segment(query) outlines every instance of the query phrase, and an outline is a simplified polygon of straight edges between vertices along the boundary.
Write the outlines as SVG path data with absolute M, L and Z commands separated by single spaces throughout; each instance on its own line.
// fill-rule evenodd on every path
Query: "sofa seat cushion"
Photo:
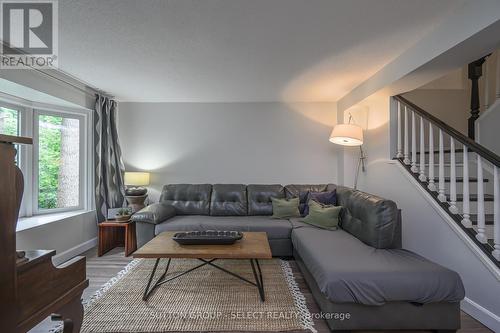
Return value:
M 191 216 L 177 216 L 170 219 L 165 222 L 155 226 L 155 235 L 165 231 L 190 231 L 219 230 L 230 230 L 256 232 L 266 232 L 269 239 L 289 239 L 291 235 L 291 223 L 287 220 L 283 220 L 273 219 L 268 216 L 205 216 L 193 215 Z
M 316 281 L 322 293 L 330 300 L 337 303 L 359 303 L 367 305 L 381 305 L 387 302 L 396 301 L 404 301 L 420 303 L 445 302 L 458 302 L 464 298 L 464 289 L 461 279 L 457 273 L 432 262 L 410 251 L 399 249 L 376 249 L 367 245 L 343 230 L 329 231 L 313 227 L 307 227 L 295 221 L 292 233 L 292 241 L 294 249 Z

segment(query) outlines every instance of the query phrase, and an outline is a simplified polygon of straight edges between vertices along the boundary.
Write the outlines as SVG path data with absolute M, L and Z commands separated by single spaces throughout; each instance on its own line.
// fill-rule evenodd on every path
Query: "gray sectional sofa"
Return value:
M 136 225 L 138 248 L 162 231 L 213 230 L 263 231 L 267 233 L 273 255 L 279 257 L 294 257 L 326 319 L 332 330 L 431 330 L 456 331 L 460 326 L 460 312 L 459 303 L 464 297 L 464 288 L 458 274 L 409 251 L 401 249 L 401 223 L 400 212 L 394 202 L 370 194 L 333 184 L 311 185 L 298 185 L 184 184 L 164 185 L 159 202 L 151 205 L 132 215 Z M 305 204 L 307 191 L 315 192 L 330 191 L 336 189 L 338 205 L 343 207 L 340 218 L 340 229 L 335 231 L 324 230 L 305 224 L 299 217 L 286 220 L 273 219 L 271 197 L 284 198 L 300 197 L 300 205 Z

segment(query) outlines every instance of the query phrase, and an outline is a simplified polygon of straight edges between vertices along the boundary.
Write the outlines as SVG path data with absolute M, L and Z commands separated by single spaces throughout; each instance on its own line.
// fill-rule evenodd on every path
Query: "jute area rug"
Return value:
M 84 304 L 85 313 L 81 332 L 158 332 L 181 331 L 187 332 L 202 331 L 274 331 L 307 330 L 315 332 L 312 320 L 303 295 L 298 288 L 288 262 L 277 259 L 260 261 L 264 282 L 266 301 L 261 303 L 257 288 L 212 267 L 206 266 L 160 286 L 145 303 L 141 298 L 150 273 L 154 264 L 154 260 L 146 259 L 136 259 L 88 300 Z M 254 281 L 254 277 L 248 260 L 219 260 L 217 264 Z M 201 263 L 192 259 L 173 259 L 167 277 L 176 275 Z M 155 280 L 162 274 L 167 261 L 163 259 L 157 269 Z

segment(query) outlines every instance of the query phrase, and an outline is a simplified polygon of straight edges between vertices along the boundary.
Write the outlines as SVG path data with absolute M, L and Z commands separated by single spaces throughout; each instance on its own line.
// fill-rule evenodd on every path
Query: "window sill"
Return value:
M 38 215 L 29 217 L 25 217 L 19 218 L 16 229 L 16 232 L 18 232 L 30 229 L 35 228 L 48 224 L 61 221 L 62 220 L 81 215 L 88 213 L 92 213 L 95 211 L 79 210 L 78 211 L 74 211 L 58 213 Z

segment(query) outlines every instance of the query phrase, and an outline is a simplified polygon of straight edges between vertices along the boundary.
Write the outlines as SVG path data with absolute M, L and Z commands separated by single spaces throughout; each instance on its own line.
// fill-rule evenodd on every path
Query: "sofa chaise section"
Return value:
M 459 303 L 464 297 L 464 288 L 461 280 L 457 273 L 432 262 L 410 251 L 401 249 L 401 226 L 400 213 L 394 202 L 366 193 L 339 186 L 337 190 L 338 201 L 344 208 L 341 214 L 341 229 L 334 231 L 323 230 L 309 226 L 298 219 L 292 219 L 292 238 L 294 257 L 323 312 L 350 313 L 350 320 L 331 319 L 327 321 L 332 330 L 349 330 L 372 329 L 386 330 L 397 329 L 419 330 L 425 329 L 454 331 L 460 327 Z

